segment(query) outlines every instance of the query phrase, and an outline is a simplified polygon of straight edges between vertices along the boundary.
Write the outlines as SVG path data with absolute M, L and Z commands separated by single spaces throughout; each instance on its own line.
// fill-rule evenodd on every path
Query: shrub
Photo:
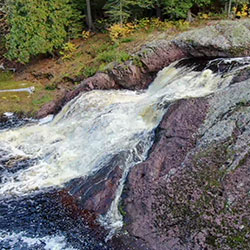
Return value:
M 101 53 L 97 56 L 97 60 L 101 62 L 108 63 L 109 63 L 115 60 L 116 56 L 116 52 L 115 50 L 111 50 L 109 51 L 105 51 Z
M 75 52 L 77 48 L 76 48 L 75 44 L 74 44 L 70 42 L 66 43 L 65 43 L 62 48 L 62 49 L 59 53 L 63 56 L 62 58 L 63 60 L 67 59 L 71 59 L 73 55 L 74 51 Z
M 86 78 L 87 76 L 87 78 L 92 76 L 95 75 L 96 71 L 97 73 L 98 68 L 96 67 L 87 66 L 87 68 L 86 66 L 83 73 Z
M 148 30 L 150 26 L 150 19 L 148 18 L 143 18 L 137 21 L 137 28 L 140 29 Z
M 87 40 L 90 36 L 91 35 L 90 31 L 82 31 L 82 35 L 83 39 Z
M 136 25 L 132 23 L 129 23 L 125 24 L 115 24 L 111 26 L 108 30 L 109 30 L 109 34 L 112 41 L 117 42 L 118 42 L 119 39 L 124 38 L 128 35 L 134 32 L 136 27 Z
M 175 26 L 180 30 L 182 31 L 186 30 L 190 27 L 190 23 L 188 21 L 182 20 L 177 21 L 175 22 Z
M 131 59 L 131 55 L 124 51 L 120 51 L 117 56 L 117 61 L 121 63 L 122 62 L 124 62 L 130 59 Z
M 248 16 L 248 12 L 249 12 L 248 6 L 247 4 L 243 4 L 241 8 L 240 10 L 239 8 L 238 12 L 236 7 L 235 7 L 232 9 L 235 15 L 239 17 L 246 17 Z
M 127 52 L 123 51 L 119 51 L 115 49 L 107 51 L 105 51 L 98 55 L 97 59 L 99 62 L 106 63 L 110 63 L 114 61 L 119 62 L 124 62 L 130 59 L 131 57 Z
M 146 18 L 142 18 L 144 19 L 137 20 L 136 23 L 136 27 L 139 31 L 140 29 L 143 30 L 149 31 L 156 30 L 167 30 L 174 27 L 174 25 L 172 21 L 162 21 L 158 18 L 151 18 L 153 19 Z
M 97 19 L 94 23 L 95 29 L 99 32 L 103 33 L 107 33 L 108 28 L 111 26 L 111 23 L 109 19 Z

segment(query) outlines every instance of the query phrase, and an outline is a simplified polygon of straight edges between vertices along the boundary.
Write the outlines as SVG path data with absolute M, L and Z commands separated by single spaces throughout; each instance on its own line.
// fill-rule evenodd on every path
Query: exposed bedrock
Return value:
M 145 45 L 141 49 L 138 53 L 133 56 L 133 59 L 121 64 L 113 64 L 104 72 L 99 72 L 94 76 L 82 81 L 78 87 L 74 90 L 61 96 L 56 100 L 46 105 L 38 112 L 37 117 L 41 118 L 49 114 L 55 114 L 60 110 L 64 103 L 69 101 L 81 92 L 89 91 L 95 89 L 100 89 L 104 90 L 111 89 L 128 89 L 135 90 L 147 88 L 154 78 L 157 72 L 167 66 L 171 63 L 177 60 L 188 57 L 237 57 L 250 55 L 250 19 L 231 21 L 221 21 L 200 29 L 196 29 L 180 34 L 173 40 L 158 40 Z
M 143 243 L 143 249 L 161 250 L 170 249 L 250 249 L 249 229 L 250 201 L 249 197 L 250 187 L 250 91 L 249 69 L 244 69 L 234 77 L 231 86 L 205 98 L 181 100 L 171 105 L 156 132 L 155 142 L 146 161 L 133 167 L 129 174 L 122 197 L 120 205 L 120 210 L 124 216 L 124 225 L 123 230 L 127 232 L 126 236 L 120 238 L 121 242 L 135 239 Z M 145 89 L 154 78 L 157 72 L 172 62 L 185 57 L 229 57 L 246 56 L 250 54 L 250 19 L 236 21 L 222 21 L 207 27 L 186 32 L 180 35 L 171 41 L 156 41 L 147 45 L 135 56 L 135 60 L 127 62 L 121 65 L 115 65 L 105 73 L 98 73 L 94 76 L 84 81 L 73 91 L 63 96 L 60 100 L 60 106 L 75 97 L 81 92 L 97 89 Z M 78 205 L 82 208 L 101 214 L 106 213 L 113 199 L 121 174 L 120 163 L 115 161 L 110 165 L 86 180 L 82 179 L 74 180 L 68 185 L 68 189 L 73 196 L 78 198 Z M 48 113 L 45 108 L 40 116 L 51 113 L 56 113 L 59 108 L 56 104 Z
M 188 53 L 188 55 L 195 57 L 233 57 L 246 56 L 250 54 L 250 31 L 250 22 L 249 18 L 244 20 L 230 21 L 221 21 L 209 26 L 199 29 L 195 29 L 181 34 L 173 41 L 177 46 L 177 47 L 181 48 Z
M 125 213 L 125 224 L 124 229 L 132 236 L 145 241 L 150 249 L 249 249 L 249 231 L 250 199 L 249 195 L 250 185 L 250 80 L 237 83 L 207 98 L 184 100 L 175 103 L 167 113 L 158 128 L 156 141 L 147 160 L 133 168 L 129 175 L 120 205 Z
M 78 199 L 78 206 L 83 209 L 93 212 L 98 215 L 107 213 L 108 209 L 109 209 L 112 202 L 114 200 L 116 191 L 123 172 L 119 165 L 121 160 L 125 158 L 124 157 L 118 155 L 112 159 L 109 164 L 100 169 L 97 173 L 86 178 L 80 178 L 72 181 L 68 184 L 66 188 L 70 194 L 74 197 Z

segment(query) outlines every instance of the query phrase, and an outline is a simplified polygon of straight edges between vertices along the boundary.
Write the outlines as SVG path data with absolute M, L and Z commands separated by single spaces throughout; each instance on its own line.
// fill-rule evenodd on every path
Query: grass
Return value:
M 86 78 L 93 76 L 98 70 L 98 68 L 97 67 L 93 67 L 87 66 L 84 70 L 84 72 L 83 73 Z
M 13 80 L 13 73 L 9 72 L 1 72 L 0 75 L 0 82 L 6 82 L 11 80 L 12 78 Z M 2 84 L 2 87 L 0 84 L 0 89 L 3 89 L 4 84 Z
M 26 88 L 33 86 L 35 87 L 35 91 L 32 95 L 27 92 L 6 92 L 0 93 L 0 114 L 5 112 L 24 113 L 31 116 L 35 114 L 44 104 L 52 100 L 53 100 L 55 93 L 52 93 L 52 91 L 47 91 L 42 84 L 26 82 L 22 82 L 11 80 L 7 81 L 0 81 L 0 90 Z M 2 74 L 0 74 L 0 79 L 2 80 Z

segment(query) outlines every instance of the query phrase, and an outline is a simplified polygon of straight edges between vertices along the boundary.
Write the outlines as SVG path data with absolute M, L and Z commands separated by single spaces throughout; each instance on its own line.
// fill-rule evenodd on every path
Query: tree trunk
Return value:
M 189 9 L 187 15 L 186 21 L 190 22 L 194 21 L 193 20 L 191 9 Z
M 228 7 L 228 17 L 232 16 L 231 15 L 231 14 L 232 0 L 229 0 Z
M 122 15 L 123 9 L 122 0 L 120 0 L 120 24 L 123 25 L 123 13 Z
M 86 0 L 87 10 L 87 18 L 88 26 L 89 30 L 93 30 L 94 28 L 93 24 L 92 17 L 91 9 L 90 0 Z
M 228 4 L 229 3 L 225 2 L 224 11 L 225 15 L 226 14 L 228 13 Z
M 162 17 L 161 7 L 158 5 L 155 6 L 156 10 L 156 14 L 157 18 L 161 19 Z

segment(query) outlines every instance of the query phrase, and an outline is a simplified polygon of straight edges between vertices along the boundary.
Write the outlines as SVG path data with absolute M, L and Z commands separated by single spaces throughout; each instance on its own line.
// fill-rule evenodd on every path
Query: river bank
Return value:
M 1 64 L 6 70 L 0 72 L 0 89 L 14 89 L 35 86 L 35 91 L 33 95 L 29 95 L 22 93 L 6 94 L 0 93 L 0 113 L 9 112 L 24 114 L 29 117 L 36 117 L 39 110 L 46 104 L 53 101 L 58 103 L 67 93 L 77 88 L 80 83 L 85 79 L 94 75 L 97 71 L 102 72 L 107 72 L 107 70 L 130 59 L 137 66 L 142 66 L 142 63 L 137 55 L 144 45 L 153 41 L 162 40 L 171 40 L 179 34 L 186 30 L 194 29 L 218 22 L 218 21 L 200 20 L 189 25 L 181 27 L 175 27 L 165 31 L 155 29 L 143 30 L 130 35 L 116 44 L 112 42 L 108 34 L 93 34 L 87 39 L 77 39 L 72 41 L 74 48 L 72 52 L 65 51 L 63 57 L 58 53 L 48 57 L 42 56 L 33 59 L 29 64 L 25 65 L 7 61 L 4 58 L 0 59 Z M 116 88 L 129 88 L 129 86 L 120 86 Z M 149 81 L 152 81 L 152 76 Z

